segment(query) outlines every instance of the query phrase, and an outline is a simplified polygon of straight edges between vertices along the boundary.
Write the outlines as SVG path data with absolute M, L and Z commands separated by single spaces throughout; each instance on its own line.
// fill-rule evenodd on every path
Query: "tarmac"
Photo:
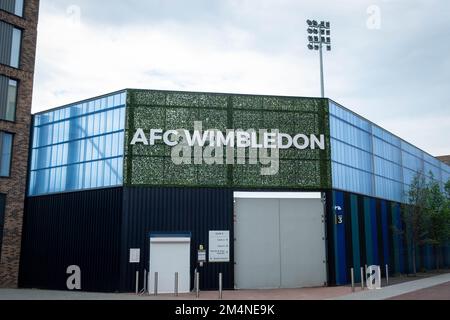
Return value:
M 372 290 L 356 288 L 354 294 L 350 286 L 292 289 L 256 290 L 236 290 L 223 292 L 223 300 L 253 300 L 332 300 L 384 300 L 388 299 L 395 300 L 450 300 L 450 272 L 433 276 L 425 275 L 425 278 L 393 278 L 391 284 L 379 290 Z M 91 293 L 76 291 L 59 291 L 24 289 L 0 289 L 0 300 L 94 300 L 178 300 L 183 301 L 196 300 L 219 300 L 219 295 L 217 291 L 201 291 L 198 299 L 195 293 L 181 294 L 177 297 L 173 295 L 141 295 L 117 293 Z

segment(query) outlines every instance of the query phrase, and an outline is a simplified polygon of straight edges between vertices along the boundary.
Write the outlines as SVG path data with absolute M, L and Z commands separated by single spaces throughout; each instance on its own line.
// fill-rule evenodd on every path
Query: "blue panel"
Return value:
M 370 215 L 371 219 L 372 241 L 372 250 L 373 264 L 378 265 L 380 264 L 379 254 L 378 241 L 378 232 L 377 219 L 376 202 L 374 198 L 370 199 Z
M 334 235 L 336 267 L 336 285 L 343 285 L 348 283 L 347 273 L 346 256 L 345 231 L 345 224 L 336 224 L 335 221 L 331 221 L 334 225 Z M 341 207 L 342 211 L 342 215 L 346 213 L 346 208 L 344 208 L 344 193 L 335 191 L 333 194 L 333 208 L 337 206 Z M 336 215 L 335 211 L 332 212 Z
M 332 176 L 333 188 L 402 203 L 407 202 L 405 195 L 414 176 L 419 172 L 425 172 L 429 181 L 432 175 L 440 184 L 442 188 L 450 178 L 450 167 L 444 164 L 423 151 L 402 140 L 391 133 L 366 120 L 352 112 L 330 101 L 330 128 L 331 142 Z
M 73 105 L 35 116 L 34 124 L 31 161 L 29 196 L 88 189 L 119 186 L 123 184 L 123 161 L 124 151 L 125 119 L 122 115 L 125 111 L 125 92 Z
M 353 264 L 355 272 L 355 281 L 360 282 L 362 278 L 359 271 L 361 266 L 360 261 L 361 261 L 360 250 L 360 241 L 359 226 L 358 201 L 358 197 L 355 195 L 351 195 L 350 201 L 351 203 L 351 210 L 352 232 Z
M 371 199 L 365 197 L 364 200 L 364 219 L 365 227 L 364 225 L 365 230 L 366 256 L 366 261 L 368 265 L 372 265 L 374 264 L 373 253 L 373 243 L 374 239 L 372 233 L 373 233 L 372 226 L 373 220 L 372 222 L 371 205 Z
M 387 205 L 386 201 L 381 201 L 381 216 L 383 243 L 383 253 L 385 265 L 386 264 L 390 265 L 390 259 L 389 240 L 389 229 L 391 225 L 388 221 L 387 209 Z

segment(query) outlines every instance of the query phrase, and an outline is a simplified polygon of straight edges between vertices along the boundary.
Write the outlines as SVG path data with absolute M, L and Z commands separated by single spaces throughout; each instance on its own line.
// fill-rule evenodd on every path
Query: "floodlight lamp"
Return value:
M 308 36 L 308 40 L 311 42 L 315 41 L 314 40 L 314 37 L 312 36 Z
M 316 29 L 314 29 L 314 34 L 318 34 L 318 30 Z
M 330 29 L 330 22 L 326 22 L 326 28 L 329 29 Z
M 331 31 L 329 30 L 327 30 L 326 33 L 327 36 L 330 36 L 331 35 Z
M 309 44 L 308 47 L 309 50 L 313 50 L 314 48 L 312 44 Z
M 308 26 L 312 26 L 312 24 L 313 24 L 311 20 L 308 19 L 307 22 Z
M 328 45 L 327 47 L 327 51 L 331 51 L 331 45 Z
M 320 46 L 319 48 L 319 45 L 315 45 L 314 48 L 315 50 L 319 50 Z
M 330 37 L 327 37 L 326 40 L 327 43 L 330 43 L 331 41 Z
M 309 28 L 307 30 L 309 34 L 312 34 L 314 32 L 313 29 Z
M 315 20 L 313 20 L 313 26 L 316 27 L 318 26 L 318 22 Z

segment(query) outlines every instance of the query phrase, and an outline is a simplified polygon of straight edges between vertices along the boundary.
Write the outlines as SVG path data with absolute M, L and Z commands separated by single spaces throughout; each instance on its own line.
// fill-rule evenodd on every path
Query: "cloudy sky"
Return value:
M 326 96 L 353 110 L 434 155 L 450 154 L 450 1 L 443 0 L 188 0 L 41 0 L 41 4 L 33 112 L 37 112 L 71 102 L 125 88 L 137 88 L 305 96 L 320 96 L 319 55 L 306 49 L 306 18 L 328 20 L 332 22 L 333 51 L 325 54 Z

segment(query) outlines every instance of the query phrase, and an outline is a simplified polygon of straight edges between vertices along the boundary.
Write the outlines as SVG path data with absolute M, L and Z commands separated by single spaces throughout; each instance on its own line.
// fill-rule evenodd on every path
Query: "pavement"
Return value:
M 450 300 L 450 282 L 440 285 L 420 290 L 405 294 L 388 299 L 391 300 Z
M 406 277 L 392 278 L 391 285 L 378 290 L 362 290 L 359 286 L 353 294 L 350 286 L 291 289 L 261 290 L 245 290 L 223 291 L 223 300 L 321 300 L 383 300 L 387 299 L 398 300 L 423 300 L 427 299 L 440 300 L 450 300 L 450 273 L 436 275 L 424 275 L 423 277 L 413 278 Z M 204 291 L 200 293 L 199 299 L 197 299 L 195 293 L 181 294 L 177 297 L 170 295 L 163 295 L 153 296 L 147 295 L 137 296 L 134 294 L 112 293 L 89 293 L 85 292 L 38 290 L 29 289 L 0 289 L 0 300 L 179 300 L 183 301 L 188 300 L 218 300 L 218 291 Z
M 387 300 L 395 297 L 402 301 L 402 296 L 409 297 L 415 292 L 420 297 L 426 296 L 427 293 L 432 293 L 438 295 L 444 300 L 450 300 L 450 292 L 448 284 L 450 281 L 450 273 L 448 273 L 422 279 L 407 282 L 385 287 L 379 290 L 366 290 L 351 294 L 332 298 L 332 300 Z M 438 287 L 438 291 L 434 292 Z

